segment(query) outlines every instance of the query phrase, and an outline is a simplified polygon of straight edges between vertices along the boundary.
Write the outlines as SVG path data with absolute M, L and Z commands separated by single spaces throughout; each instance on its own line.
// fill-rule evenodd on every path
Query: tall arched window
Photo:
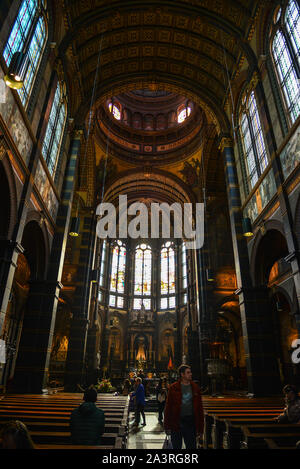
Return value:
M 291 122 L 294 123 L 300 113 L 300 59 L 300 7 L 297 0 L 290 0 L 287 5 L 285 11 L 281 9 L 277 12 L 274 20 L 277 25 L 277 29 L 272 42 L 272 52 L 278 79 L 281 88 L 285 103 Z
M 101 258 L 100 274 L 99 283 L 99 297 L 97 301 L 102 302 L 104 298 L 104 294 L 103 289 L 105 286 L 105 277 L 107 258 L 107 244 L 106 240 L 103 240 Z
M 133 309 L 140 309 L 143 303 L 146 310 L 151 309 L 151 288 L 152 284 L 151 280 L 152 270 L 152 256 L 151 247 L 145 244 L 141 244 L 136 248 L 135 255 L 134 287 L 134 298 Z
M 42 147 L 42 153 L 45 160 L 47 164 L 50 174 L 54 177 L 57 166 L 64 130 L 66 119 L 66 104 L 63 97 L 62 92 L 62 86 L 58 81 L 52 105 L 49 118 L 45 135 Z
M 24 81 L 24 85 L 18 92 L 23 105 L 27 105 L 40 63 L 47 39 L 47 29 L 45 11 L 45 1 L 33 0 L 23 0 L 3 52 L 3 57 L 8 67 L 15 52 L 23 52 L 27 54 L 29 62 Z
M 244 98 L 241 109 L 240 120 L 240 130 L 243 146 L 244 156 L 247 172 L 247 179 L 251 189 L 252 189 L 261 175 L 268 165 L 268 160 L 264 138 L 263 134 L 254 91 L 252 91 L 249 96 Z
M 180 249 L 181 273 L 180 285 L 181 293 L 181 303 L 183 304 L 187 304 L 187 258 L 186 247 L 185 242 L 183 242 Z
M 167 242 L 162 246 L 161 253 L 161 309 L 175 308 L 176 303 L 175 298 L 175 252 L 171 242 Z
M 126 247 L 121 241 L 117 241 L 116 245 L 114 246 L 112 258 L 111 270 L 110 285 L 110 289 L 109 306 L 114 307 L 123 308 L 124 304 L 125 282 L 126 256 Z

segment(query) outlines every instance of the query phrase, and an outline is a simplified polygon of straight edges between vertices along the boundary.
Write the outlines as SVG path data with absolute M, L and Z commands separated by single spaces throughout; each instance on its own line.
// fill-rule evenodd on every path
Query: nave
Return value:
M 49 395 L 8 395 L 0 399 L 0 426 L 13 419 L 20 420 L 26 424 L 37 449 L 44 450 L 67 449 L 96 449 L 100 450 L 125 449 L 162 449 L 165 437 L 163 427 L 157 422 L 157 413 L 151 405 L 151 413 L 145 408 L 147 426 L 137 429 L 132 427 L 132 418 L 133 414 L 129 412 L 129 398 L 125 396 L 100 395 L 96 405 L 104 410 L 106 422 L 100 446 L 75 446 L 71 444 L 69 425 L 71 411 L 82 401 L 82 394 L 70 393 L 58 393 Z M 291 425 L 274 423 L 274 418 L 280 414 L 283 408 L 283 399 L 277 398 L 247 398 L 227 396 L 220 398 L 214 398 L 203 395 L 203 403 L 205 411 L 205 421 L 204 434 L 199 447 L 207 450 L 226 449 L 296 449 L 296 444 L 300 439 L 300 427 L 296 424 Z

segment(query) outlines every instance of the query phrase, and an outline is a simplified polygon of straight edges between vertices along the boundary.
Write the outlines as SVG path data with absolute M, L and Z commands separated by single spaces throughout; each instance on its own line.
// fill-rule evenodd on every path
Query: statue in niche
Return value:
M 138 340 L 137 344 L 138 348 L 136 358 L 139 361 L 143 360 L 144 361 L 146 360 L 145 345 L 145 341 L 144 337 L 139 337 Z
M 144 323 L 146 318 L 146 313 L 144 304 L 142 304 L 140 312 L 140 318 L 139 318 L 141 323 Z
M 148 311 L 147 316 L 147 320 L 151 322 L 153 322 L 153 312 L 152 311 Z
M 137 321 L 138 321 L 138 312 L 137 310 L 133 310 L 132 313 L 132 322 Z

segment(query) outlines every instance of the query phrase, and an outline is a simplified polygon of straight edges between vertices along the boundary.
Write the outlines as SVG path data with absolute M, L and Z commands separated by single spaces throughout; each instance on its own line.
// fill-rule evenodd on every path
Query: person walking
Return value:
M 138 376 L 136 379 L 136 384 L 137 386 L 135 391 L 131 393 L 131 397 L 135 397 L 136 403 L 136 416 L 135 425 L 138 426 L 140 422 L 140 415 L 142 415 L 143 419 L 143 424 L 141 425 L 145 426 L 146 422 L 144 410 L 145 406 L 145 391 L 144 387 L 142 383 L 142 379 Z
M 156 397 L 158 405 L 158 419 L 161 424 L 163 423 L 163 414 L 166 401 L 168 392 L 167 378 L 161 378 L 156 388 Z
M 170 386 L 166 402 L 164 416 L 164 427 L 167 434 L 171 434 L 171 440 L 173 449 L 182 449 L 182 439 L 187 449 L 196 449 L 196 437 L 203 434 L 204 418 L 202 399 L 200 389 L 192 380 L 192 373 L 191 368 L 187 365 L 181 365 L 178 370 L 179 380 Z

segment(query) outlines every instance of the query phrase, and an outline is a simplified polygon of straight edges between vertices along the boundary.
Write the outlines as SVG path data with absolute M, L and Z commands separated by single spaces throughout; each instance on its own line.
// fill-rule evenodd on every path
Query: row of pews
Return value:
M 283 411 L 284 405 L 283 399 L 277 398 L 257 398 L 253 399 L 241 398 L 224 398 L 220 399 L 203 397 L 203 403 L 205 411 L 205 420 L 203 440 L 203 447 L 206 449 L 296 449 L 296 444 L 300 439 L 300 424 L 279 424 L 273 420 Z
M 13 420 L 19 420 L 26 424 L 28 429 L 37 449 L 121 449 L 126 448 L 128 430 L 129 408 L 129 400 L 127 396 L 116 396 L 103 394 L 99 394 L 96 405 L 104 411 L 105 417 L 105 429 L 101 439 L 101 446 L 75 446 L 71 445 L 69 424 L 71 411 L 82 403 L 82 393 L 59 393 L 50 395 L 7 395 L 0 400 L 0 428 L 7 422 Z

